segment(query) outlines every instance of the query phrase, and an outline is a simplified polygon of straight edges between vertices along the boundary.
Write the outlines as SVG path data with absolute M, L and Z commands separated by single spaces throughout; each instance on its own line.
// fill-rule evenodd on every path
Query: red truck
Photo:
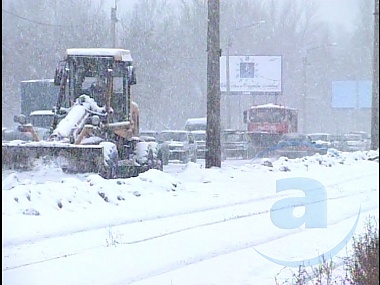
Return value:
M 251 153 L 256 154 L 263 150 L 276 144 L 277 144 L 283 134 L 292 133 L 297 133 L 298 113 L 297 109 L 281 105 L 272 104 L 256 105 L 252 106 L 243 112 L 244 121 L 247 125 L 247 133 L 250 140 L 251 149 Z

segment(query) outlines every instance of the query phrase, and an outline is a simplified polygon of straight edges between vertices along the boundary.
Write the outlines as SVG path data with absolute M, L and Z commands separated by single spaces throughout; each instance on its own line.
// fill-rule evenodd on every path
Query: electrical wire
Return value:
M 68 27 L 68 26 L 52 24 L 48 23 L 45 23 L 37 21 L 30 19 L 27 18 L 16 14 L 11 12 L 4 9 L 2 9 L 2 12 L 4 12 L 13 16 L 29 22 L 45 26 L 58 27 Z

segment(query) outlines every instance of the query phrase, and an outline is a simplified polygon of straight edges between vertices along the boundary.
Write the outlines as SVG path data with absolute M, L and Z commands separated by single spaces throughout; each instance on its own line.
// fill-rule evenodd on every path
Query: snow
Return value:
M 39 79 L 35 80 L 24 80 L 20 82 L 25 83 L 29 83 L 38 82 L 42 82 L 53 83 L 54 81 L 54 79 Z
M 275 284 L 276 277 L 281 285 L 296 272 L 297 268 L 283 266 L 264 258 L 262 254 L 281 260 L 295 261 L 309 259 L 327 252 L 339 244 L 354 227 L 356 234 L 363 233 L 368 217 L 374 216 L 378 222 L 379 201 L 378 161 L 373 161 L 378 155 L 378 151 L 345 153 L 337 151 L 328 154 L 296 159 L 232 160 L 223 161 L 222 167 L 206 169 L 202 159 L 198 163 L 170 164 L 164 167 L 164 172 L 152 169 L 134 178 L 106 180 L 95 174 L 67 174 L 58 169 L 43 166 L 31 172 L 3 171 L 2 186 L 2 220 L 3 284 L 127 284 L 142 285 L 179 284 L 183 285 L 216 284 L 220 285 Z M 319 181 L 326 188 L 327 228 L 307 228 L 303 225 L 290 229 L 279 228 L 271 221 L 271 208 L 279 201 L 304 197 L 298 190 L 276 191 L 276 185 L 281 179 L 302 177 Z M 350 242 L 332 258 L 339 265 L 350 250 Z M 304 215 L 304 206 L 293 209 L 293 215 L 298 218 Z
M 53 117 L 54 113 L 52 110 L 35 110 L 37 111 L 32 111 L 30 114 L 30 116 L 47 115 L 52 115 Z
M 283 109 L 285 108 L 291 110 L 296 110 L 295 108 L 291 108 L 283 105 L 278 105 L 271 103 L 266 103 L 268 104 L 255 105 L 251 107 L 251 109 L 262 108 L 279 108 Z
M 117 152 L 117 148 L 115 144 L 111 142 L 101 142 L 99 145 L 103 147 L 104 162 L 107 166 L 108 162 L 112 156 L 112 154 L 118 153 Z
M 73 56 L 77 55 L 84 56 L 82 55 L 89 56 L 113 56 L 117 60 L 132 62 L 133 61 L 130 50 L 121 49 L 105 48 L 71 48 L 66 51 L 67 55 Z
M 7 142 L 3 142 L 2 145 L 3 147 L 8 146 L 15 146 L 36 147 L 44 147 L 48 148 L 51 147 L 72 148 L 102 148 L 101 146 L 93 145 L 78 145 L 70 144 L 67 140 L 67 142 L 44 141 L 34 142 L 26 142 L 22 140 L 14 140 Z
M 206 117 L 203 117 L 199 118 L 193 118 L 187 119 L 186 124 L 187 125 L 202 124 L 206 125 L 207 123 L 207 119 Z
M 83 125 L 85 121 L 88 116 L 90 111 L 100 113 L 104 112 L 105 108 L 103 107 L 99 107 L 92 97 L 83 94 L 78 98 L 77 98 L 75 103 L 69 111 L 67 115 L 61 120 L 56 128 L 52 133 L 51 137 L 56 137 L 60 140 L 61 139 L 68 138 L 74 131 L 78 131 Z

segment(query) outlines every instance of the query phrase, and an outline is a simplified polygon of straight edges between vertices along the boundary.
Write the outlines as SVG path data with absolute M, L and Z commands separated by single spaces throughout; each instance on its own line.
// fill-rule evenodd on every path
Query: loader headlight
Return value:
M 98 126 L 100 122 L 100 120 L 99 116 L 95 115 L 93 116 L 92 116 L 91 120 L 91 124 L 94 126 Z

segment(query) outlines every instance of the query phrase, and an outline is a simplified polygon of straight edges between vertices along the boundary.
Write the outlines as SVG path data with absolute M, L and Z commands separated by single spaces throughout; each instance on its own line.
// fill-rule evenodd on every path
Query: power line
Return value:
M 19 15 L 13 13 L 6 10 L 2 9 L 2 12 L 4 12 L 16 17 L 24 20 L 30 22 L 41 25 L 55 27 L 68 27 L 68 26 L 52 24 L 46 23 L 35 21 Z

